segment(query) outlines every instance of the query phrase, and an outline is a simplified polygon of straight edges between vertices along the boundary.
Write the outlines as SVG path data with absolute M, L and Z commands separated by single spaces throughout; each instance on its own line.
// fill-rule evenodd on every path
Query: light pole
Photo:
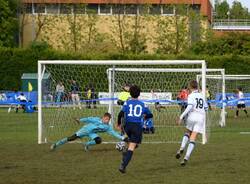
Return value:
M 227 13 L 228 19 L 228 26 L 229 28 L 230 16 L 230 12 L 229 9 Z

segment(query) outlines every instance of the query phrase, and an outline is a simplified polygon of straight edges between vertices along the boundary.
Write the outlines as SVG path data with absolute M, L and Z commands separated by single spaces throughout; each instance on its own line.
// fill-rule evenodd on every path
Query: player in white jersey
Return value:
M 16 113 L 18 113 L 18 110 L 20 106 L 22 106 L 20 107 L 24 110 L 22 111 L 25 112 L 26 104 L 24 103 L 28 102 L 28 101 L 25 95 L 23 94 L 25 93 L 21 93 L 16 99 L 20 104 L 16 107 Z
M 246 110 L 245 101 L 241 99 L 244 99 L 244 95 L 242 91 L 242 88 L 240 87 L 239 86 L 236 90 L 236 96 L 238 100 L 237 105 L 236 115 L 235 117 L 236 119 L 239 115 L 239 111 L 240 109 L 244 110 L 244 111 L 247 117 L 248 115 Z
M 181 162 L 181 166 L 185 166 L 190 157 L 191 154 L 195 146 L 195 142 L 198 134 L 202 134 L 204 131 L 205 115 L 208 108 L 207 102 L 205 100 L 204 96 L 198 90 L 198 83 L 195 81 L 191 81 L 189 84 L 189 89 L 191 93 L 188 96 L 188 103 L 186 108 L 177 121 L 180 125 L 183 120 L 183 119 L 187 114 L 186 127 L 186 131 L 182 139 L 181 145 L 179 150 L 178 150 L 176 154 L 176 158 L 179 159 L 183 153 L 187 145 L 188 145 L 184 159 Z

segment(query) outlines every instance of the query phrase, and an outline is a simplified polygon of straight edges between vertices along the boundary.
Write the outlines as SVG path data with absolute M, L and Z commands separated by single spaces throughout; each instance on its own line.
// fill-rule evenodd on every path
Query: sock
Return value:
M 189 135 L 186 133 L 185 133 L 182 139 L 180 150 L 184 150 L 189 140 Z
M 195 141 L 191 140 L 189 143 L 186 154 L 184 159 L 189 160 L 191 154 L 195 146 Z
M 129 150 L 124 154 L 123 155 L 123 162 L 122 163 L 124 167 L 126 167 L 130 161 L 132 157 L 133 153 L 133 151 Z
M 236 110 L 236 116 L 240 115 L 239 114 L 239 110 Z
M 245 110 L 244 111 L 247 115 L 247 111 Z
M 64 138 L 60 140 L 61 141 L 56 142 L 56 147 L 57 147 L 66 143 L 67 142 L 68 142 L 67 138 Z

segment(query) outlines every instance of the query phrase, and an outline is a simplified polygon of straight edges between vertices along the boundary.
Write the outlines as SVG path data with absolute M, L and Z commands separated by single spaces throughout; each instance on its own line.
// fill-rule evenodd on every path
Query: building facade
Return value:
M 158 29 L 161 22 L 166 25 L 168 21 L 174 26 L 169 25 L 162 28 L 163 29 L 168 29 L 170 32 L 175 30 L 174 24 L 176 24 L 177 17 L 180 25 L 181 24 L 187 25 L 186 30 L 187 37 L 189 37 L 193 40 L 197 40 L 197 37 L 200 27 L 206 28 L 210 27 L 212 16 L 211 18 L 212 6 L 210 0 L 125 0 L 22 0 L 24 6 L 20 16 L 20 24 L 22 29 L 20 37 L 21 37 L 21 42 L 24 46 L 35 40 L 44 40 L 56 48 L 62 48 L 64 47 L 59 38 L 64 38 L 68 41 L 64 41 L 66 45 L 71 41 L 70 34 L 75 34 L 73 37 L 76 37 L 75 32 L 79 32 L 78 37 L 79 42 L 83 42 L 80 37 L 86 38 L 86 32 L 91 29 L 94 30 L 95 38 L 101 35 L 105 35 L 110 40 L 119 40 L 115 34 L 115 29 L 121 32 L 122 26 L 125 35 L 126 29 L 132 29 L 136 26 L 140 25 L 140 32 L 150 38 L 146 42 L 148 51 L 152 51 L 155 47 L 153 39 L 156 37 L 156 32 L 161 33 Z M 191 11 L 203 18 L 191 21 L 187 17 L 188 12 L 190 13 Z M 177 7 L 182 6 L 188 7 L 185 13 L 180 13 Z M 66 39 L 66 35 L 69 36 L 68 40 Z

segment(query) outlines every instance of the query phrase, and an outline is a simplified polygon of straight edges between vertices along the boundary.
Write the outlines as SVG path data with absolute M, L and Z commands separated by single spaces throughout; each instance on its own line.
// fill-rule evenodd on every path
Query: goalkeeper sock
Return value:
M 57 147 L 66 143 L 67 142 L 68 142 L 67 138 L 63 138 L 63 139 L 57 142 L 56 143 L 56 147 Z
M 133 151 L 129 150 L 126 152 L 127 153 L 123 155 L 123 161 L 122 165 L 126 168 L 126 167 L 130 161 L 132 157 L 133 153 Z
M 247 112 L 248 111 L 244 110 L 245 114 L 247 114 Z
M 180 150 L 184 150 L 189 140 L 189 134 L 185 133 L 182 140 Z
M 195 141 L 191 140 L 189 143 L 186 154 L 184 159 L 187 160 L 189 160 L 191 154 L 195 146 Z

